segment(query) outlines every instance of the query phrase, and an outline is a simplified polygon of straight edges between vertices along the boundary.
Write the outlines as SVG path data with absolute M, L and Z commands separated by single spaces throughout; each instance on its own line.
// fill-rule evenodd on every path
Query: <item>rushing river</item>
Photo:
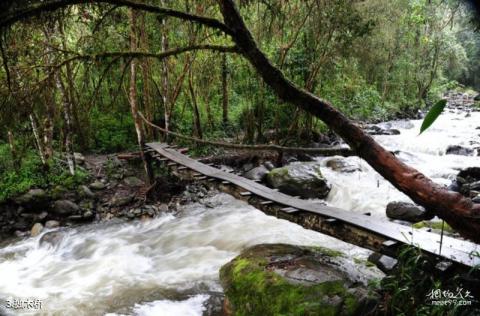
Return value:
M 17 241 L 0 249 L 0 306 L 5 306 L 5 301 L 15 298 L 36 298 L 42 302 L 42 310 L 16 312 L 0 309 L 0 314 L 19 315 L 168 315 L 176 316 L 202 315 L 209 300 L 221 291 L 218 279 L 218 269 L 248 246 L 260 243 L 278 242 L 329 247 L 343 251 L 351 258 L 366 258 L 368 251 L 302 228 L 289 222 L 270 217 L 243 202 L 220 193 L 201 202 L 185 205 L 177 215 L 166 214 L 146 222 L 126 222 L 114 221 L 64 230 L 62 240 L 54 247 L 39 244 L 40 236 Z M 475 129 L 480 123 L 480 113 L 472 113 L 471 117 L 465 118 L 465 113 L 447 113 L 425 134 L 418 136 L 420 120 L 388 123 L 402 132 L 397 136 L 377 136 L 378 140 L 391 150 L 400 150 L 399 157 L 442 184 L 449 184 L 459 169 L 477 164 L 480 158 L 444 154 L 448 145 L 474 146 L 480 131 Z M 330 204 L 354 211 L 363 212 L 369 211 L 375 216 L 384 216 L 386 204 L 392 200 L 409 200 L 386 182 L 365 163 L 352 156 L 348 161 L 361 167 L 361 171 L 343 175 L 324 167 L 324 173 L 334 187 L 327 199 Z

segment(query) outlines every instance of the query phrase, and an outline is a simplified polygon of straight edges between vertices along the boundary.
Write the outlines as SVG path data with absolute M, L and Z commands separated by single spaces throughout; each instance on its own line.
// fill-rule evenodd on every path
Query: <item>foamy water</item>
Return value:
M 14 298 L 35 298 L 42 301 L 42 309 L 38 311 L 13 311 L 0 308 L 0 314 L 17 315 L 151 315 L 180 316 L 201 315 L 205 310 L 209 294 L 221 291 L 218 278 L 219 268 L 234 257 L 244 248 L 256 244 L 277 242 L 328 247 L 344 251 L 354 265 L 353 258 L 366 258 L 368 251 L 315 232 L 307 230 L 289 222 L 268 216 L 245 203 L 225 194 L 218 194 L 204 202 L 186 205 L 178 215 L 166 214 L 147 222 L 114 222 L 88 225 L 78 228 L 62 230 L 63 240 L 54 247 L 38 245 L 41 236 L 21 240 L 0 249 L 0 306 L 5 306 L 5 301 Z M 378 140 L 390 150 L 400 150 L 399 157 L 442 184 L 449 184 L 459 169 L 479 164 L 479 158 L 444 154 L 448 145 L 473 146 L 470 142 L 478 140 L 479 113 L 472 113 L 472 117 L 464 118 L 465 114 L 446 113 L 425 134 L 418 136 L 420 121 L 391 123 L 402 132 L 397 136 L 377 136 Z M 384 217 L 386 203 L 391 201 L 408 199 L 384 180 L 364 162 L 351 156 L 348 161 L 359 166 L 362 171 L 346 174 L 337 172 L 325 167 L 323 171 L 333 187 L 327 199 L 329 204 L 359 212 L 372 212 L 374 216 Z M 376 270 L 358 271 L 363 276 L 376 275 Z M 326 164 L 326 159 L 320 160 L 319 164 Z

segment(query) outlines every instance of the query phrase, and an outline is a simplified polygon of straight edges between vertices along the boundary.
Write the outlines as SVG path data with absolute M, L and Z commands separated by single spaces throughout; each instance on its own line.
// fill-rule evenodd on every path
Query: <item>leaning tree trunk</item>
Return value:
M 35 139 L 35 143 L 37 146 L 38 151 L 42 164 L 44 168 L 47 168 L 47 161 L 44 150 L 39 131 L 37 122 L 33 114 L 29 115 L 30 122 L 32 129 L 33 134 Z
M 147 183 L 150 185 L 153 181 L 153 172 L 150 165 L 144 152 L 144 148 L 145 144 L 143 131 L 142 129 L 141 120 L 138 115 L 137 100 L 136 77 L 136 69 L 137 65 L 136 59 L 132 59 L 130 65 L 130 76 L 129 99 L 132 116 L 134 120 L 134 123 L 141 157 L 144 167 L 146 173 Z M 130 21 L 131 25 L 130 40 L 130 45 L 131 51 L 136 51 L 137 48 L 136 13 L 132 8 L 130 11 Z
M 233 39 L 243 54 L 267 83 L 281 99 L 303 109 L 324 121 L 329 127 L 342 137 L 359 156 L 365 160 L 380 174 L 402 192 L 409 196 L 413 201 L 425 207 L 443 219 L 462 235 L 480 243 L 480 204 L 475 204 L 470 200 L 458 193 L 452 192 L 433 182 L 423 174 L 403 163 L 366 133 L 326 101 L 321 99 L 310 93 L 299 88 L 285 77 L 283 73 L 277 68 L 270 61 L 258 47 L 252 35 L 246 26 L 233 0 L 219 0 L 220 7 L 226 24 L 231 30 Z

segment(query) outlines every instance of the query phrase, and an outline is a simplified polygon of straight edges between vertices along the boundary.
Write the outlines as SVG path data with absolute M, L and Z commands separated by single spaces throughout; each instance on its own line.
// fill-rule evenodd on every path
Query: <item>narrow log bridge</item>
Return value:
M 248 179 L 199 162 L 183 154 L 187 149 L 176 149 L 162 143 L 147 143 L 146 152 L 149 157 L 162 163 L 180 177 L 216 184 L 219 189 L 247 202 L 267 214 L 290 221 L 309 229 L 332 236 L 349 243 L 393 257 L 398 255 L 399 248 L 403 245 L 413 245 L 421 249 L 424 254 L 432 259 L 437 263 L 436 267 L 441 270 L 465 270 L 480 264 L 479 245 L 466 241 L 444 236 L 441 242 L 441 235 L 372 217 L 368 214 L 362 214 L 328 206 L 315 202 L 304 200 L 287 195 Z M 440 242 L 442 246 L 440 251 Z

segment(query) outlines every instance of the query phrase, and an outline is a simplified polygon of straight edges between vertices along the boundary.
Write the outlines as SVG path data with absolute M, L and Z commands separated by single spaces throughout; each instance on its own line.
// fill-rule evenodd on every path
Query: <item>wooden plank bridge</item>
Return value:
M 443 235 L 442 246 L 440 251 L 440 235 L 423 230 L 415 229 L 411 227 L 372 217 L 368 214 L 363 214 L 324 205 L 317 202 L 296 198 L 282 193 L 256 182 L 202 163 L 183 154 L 184 150 L 178 150 L 163 143 L 147 143 L 145 152 L 152 158 L 164 164 L 171 170 L 181 177 L 218 184 L 219 189 L 247 202 L 269 215 L 288 220 L 309 229 L 317 231 L 337 238 L 352 244 L 378 252 L 388 256 L 396 257 L 400 246 L 405 244 L 417 246 L 426 254 L 439 263 L 438 267 L 473 267 L 480 264 L 479 245 L 471 242 L 450 237 Z

